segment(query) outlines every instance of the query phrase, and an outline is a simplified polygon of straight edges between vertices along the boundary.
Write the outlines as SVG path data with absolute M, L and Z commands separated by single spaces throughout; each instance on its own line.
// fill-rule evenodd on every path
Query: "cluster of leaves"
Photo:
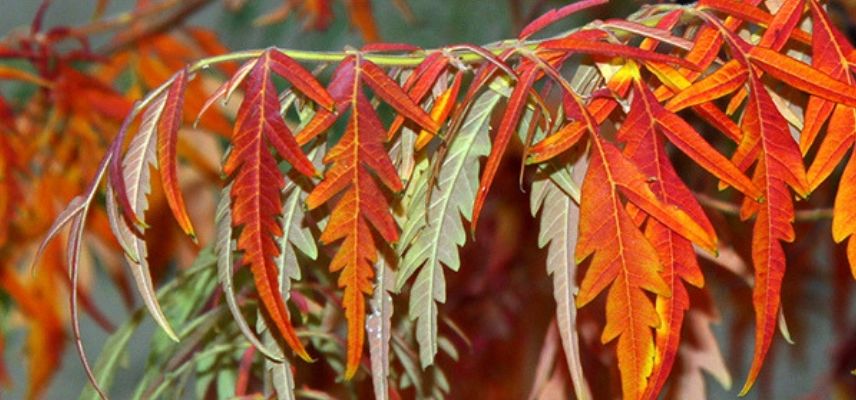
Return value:
M 645 8 L 626 19 L 601 21 L 539 41 L 531 37 L 562 18 L 605 1 L 585 0 L 550 12 L 527 25 L 516 39 L 483 46 L 461 45 L 429 50 L 398 44 L 372 44 L 338 53 L 310 53 L 276 49 L 241 52 L 159 70 L 177 71 L 147 85 L 149 94 L 132 106 L 98 167 L 89 173 L 97 178 L 55 220 L 47 239 L 71 225 L 67 253 L 74 300 L 86 215 L 102 212 L 131 270 L 148 311 L 164 331 L 154 337 L 150 369 L 136 392 L 143 399 L 185 389 L 185 381 L 195 375 L 199 396 L 212 392 L 240 395 L 267 390 L 284 399 L 299 394 L 316 395 L 291 353 L 309 361 L 313 352 L 348 381 L 364 367 L 370 372 L 376 398 L 387 398 L 412 389 L 419 398 L 448 393 L 448 379 L 435 360 L 440 350 L 457 359 L 455 345 L 440 332 L 458 330 L 440 312 L 447 295 L 444 267 L 457 271 L 462 263 L 458 250 L 479 224 L 490 190 L 515 141 L 522 143 L 524 162 L 531 166 L 531 213 L 540 216 L 539 245 L 547 248 L 547 271 L 553 280 L 557 331 L 576 398 L 608 397 L 609 385 L 591 385 L 582 360 L 602 351 L 577 325 L 577 310 L 604 296 L 596 331 L 615 357 L 616 385 L 625 399 L 658 398 L 678 363 L 683 380 L 672 380 L 670 397 L 699 398 L 701 369 L 712 371 L 725 386 L 730 383 L 709 326 L 714 317 L 696 253 L 726 253 L 696 193 L 682 180 L 672 148 L 683 154 L 686 167 L 705 171 L 728 197 L 742 200 L 738 215 L 752 225 L 753 302 L 755 313 L 755 352 L 742 394 L 754 385 L 778 328 L 787 331 L 780 302 L 786 263 L 783 242 L 794 241 L 794 194 L 804 199 L 832 174 L 854 142 L 856 91 L 850 69 L 854 51 L 816 0 L 751 1 L 705 0 L 693 6 L 662 5 Z M 156 293 L 150 270 L 148 208 L 156 166 L 165 203 L 186 235 L 197 237 L 178 179 L 182 144 L 183 123 L 196 120 L 228 138 L 213 243 L 176 284 Z M 848 160 L 837 192 L 832 227 L 836 242 L 847 240 L 851 266 L 856 265 L 856 241 L 852 240 L 853 162 Z M 83 358 L 97 395 L 111 378 L 120 354 L 143 314 L 137 314 L 112 337 L 93 373 Z M 212 93 L 192 94 L 212 64 L 228 77 Z M 717 133 L 705 137 L 688 121 L 689 110 Z M 217 103 L 242 93 L 236 111 Z M 393 313 L 398 297 L 409 300 L 408 313 Z M 318 78 L 331 63 L 337 63 L 324 86 Z M 300 62 L 320 64 L 312 73 Z M 362 362 L 367 340 L 370 362 Z M 186 321 L 178 331 L 170 321 Z
M 28 397 L 37 397 L 57 370 L 66 344 L 67 313 L 62 288 L 71 288 L 62 246 L 52 245 L 44 248 L 44 255 L 38 261 L 39 274 L 18 267 L 32 264 L 34 250 L 64 204 L 86 187 L 98 164 L 91 154 L 103 154 L 125 116 L 133 109 L 133 100 L 168 78 L 171 71 L 193 60 L 222 53 L 224 49 L 209 30 L 189 28 L 164 33 L 148 31 L 146 18 L 131 18 L 134 24 L 117 26 L 136 33 L 135 46 L 115 46 L 128 41 L 129 35 L 118 36 L 102 50 L 90 47 L 87 29 L 45 28 L 42 23 L 50 2 L 44 2 L 26 35 L 9 37 L 0 49 L 3 58 L 25 61 L 2 67 L 2 78 L 35 85 L 37 89 L 22 105 L 1 101 L 3 118 L 0 136 L 0 180 L 0 251 L 3 255 L 3 264 L 0 268 L 0 286 L 19 310 L 30 333 L 28 337 L 29 373 Z M 107 269 L 128 309 L 133 309 L 133 295 L 129 277 L 115 256 L 121 250 L 110 232 L 106 208 L 97 208 L 90 219 L 91 239 L 98 244 L 92 249 Z M 182 139 L 179 145 L 181 155 L 193 161 L 200 171 L 208 171 L 208 182 L 216 182 L 217 176 L 213 164 Z M 113 326 L 90 298 L 85 286 L 79 293 L 83 307 L 104 329 L 113 330 Z M 170 227 L 158 228 L 164 250 L 172 253 L 182 247 L 191 250 Z M 222 115 L 212 115 L 202 122 L 209 131 L 229 132 L 230 124 Z M 198 98 L 208 96 L 210 92 L 200 80 L 189 87 L 187 93 Z M 163 256 L 153 260 L 146 270 L 164 271 L 172 257 Z M 163 194 L 157 193 L 151 200 L 154 213 L 164 209 Z M 141 4 L 132 14 L 151 15 L 153 7 Z M 98 19 L 88 26 L 111 25 L 119 19 Z M 81 63 L 95 63 L 93 68 L 82 72 L 77 66 Z M 120 89 L 113 88 L 113 83 L 121 79 L 130 82 Z M 7 374 L 0 373 L 5 383 L 9 384 Z M 12 326 L 12 321 L 6 321 L 4 329 Z M 80 44 L 69 49 L 68 43 Z

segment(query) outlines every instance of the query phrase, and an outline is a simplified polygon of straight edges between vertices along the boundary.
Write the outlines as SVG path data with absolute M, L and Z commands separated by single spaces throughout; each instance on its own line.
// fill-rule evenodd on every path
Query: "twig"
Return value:
M 704 206 L 708 208 L 714 209 L 728 215 L 740 215 L 740 208 L 738 205 L 711 197 L 705 194 L 695 192 L 694 194 L 700 203 Z M 825 219 L 832 219 L 834 210 L 831 208 L 815 208 L 817 209 L 796 210 L 794 219 L 797 221 L 815 221 Z
M 212 3 L 212 0 L 188 0 L 175 2 L 180 6 L 170 15 L 159 19 L 154 22 L 144 26 L 140 29 L 132 29 L 127 34 L 118 34 L 114 41 L 109 44 L 98 53 L 103 54 L 109 54 L 125 48 L 142 39 L 173 29 L 177 25 L 206 6 Z

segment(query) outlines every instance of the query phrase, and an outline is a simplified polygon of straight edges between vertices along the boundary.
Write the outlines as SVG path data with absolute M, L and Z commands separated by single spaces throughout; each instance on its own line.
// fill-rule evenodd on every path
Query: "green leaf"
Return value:
M 221 196 L 216 211 L 216 233 L 215 250 L 217 257 L 218 278 L 229 309 L 240 331 L 248 341 L 260 351 L 266 357 L 281 361 L 281 356 L 277 356 L 273 350 L 262 343 L 250 327 L 239 306 L 233 284 L 233 255 L 236 245 L 235 241 L 232 237 L 231 198 L 231 183 L 221 191 Z
M 592 399 L 590 390 L 584 376 L 580 359 L 579 340 L 576 323 L 575 296 L 578 290 L 575 280 L 576 266 L 574 251 L 578 235 L 579 215 L 580 210 L 578 205 L 580 193 L 579 187 L 572 178 L 572 174 L 582 179 L 585 171 L 586 162 L 584 154 L 575 165 L 562 168 L 551 166 L 541 169 L 532 185 L 531 204 L 532 215 L 541 214 L 538 241 L 539 248 L 548 248 L 547 271 L 553 278 L 553 294 L 557 305 L 556 318 L 563 347 L 577 399 Z
M 95 364 L 93 372 L 96 378 L 103 390 L 107 391 L 111 385 L 116 372 L 119 368 L 119 362 L 125 355 L 127 346 L 131 338 L 138 328 L 145 314 L 141 309 L 134 313 L 130 319 L 126 322 L 109 337 L 101 350 L 101 354 Z M 81 393 L 79 398 L 82 400 L 86 399 L 99 400 L 100 398 L 91 385 L 86 385 Z
M 440 168 L 436 186 L 432 190 L 428 208 L 426 196 L 429 188 L 428 159 L 423 159 L 418 163 L 407 191 L 413 193 L 405 207 L 407 211 L 407 219 L 402 230 L 400 251 L 404 253 L 396 281 L 396 291 L 400 290 L 407 280 L 418 271 L 415 281 L 411 289 L 409 315 L 412 320 L 417 320 L 416 334 L 420 349 L 420 359 L 423 369 L 431 364 L 437 352 L 437 302 L 445 302 L 445 281 L 441 263 L 456 272 L 461 266 L 457 248 L 466 242 L 466 234 L 461 216 L 470 220 L 478 184 L 479 158 L 488 154 L 490 150 L 489 127 L 491 115 L 501 96 L 494 91 L 486 91 L 473 103 Z
M 372 378 L 375 395 L 375 399 L 384 400 L 389 398 L 388 378 L 389 374 L 389 355 L 390 351 L 389 344 L 392 330 L 391 321 L 393 310 L 392 298 L 389 292 L 394 284 L 393 271 L 382 253 L 375 266 L 376 275 L 374 292 L 369 304 L 371 308 L 371 312 L 366 321 L 366 330 L 369 347 Z
M 128 199 L 128 205 L 132 208 L 131 212 L 143 223 L 145 213 L 149 206 L 148 197 L 151 190 L 151 167 L 157 167 L 156 147 L 157 143 L 157 126 L 165 108 L 167 95 L 164 93 L 154 99 L 143 115 L 139 131 L 132 139 L 122 163 L 124 190 L 120 189 L 118 193 L 124 192 Z M 157 300 L 147 258 L 148 254 L 146 242 L 132 231 L 120 214 L 118 205 L 115 200 L 114 188 L 108 180 L 106 197 L 108 217 L 112 231 L 123 249 L 125 257 L 140 295 L 153 318 L 169 337 L 176 341 L 177 337 Z
M 282 351 L 268 328 L 262 315 L 258 316 L 257 329 L 260 333 L 264 344 L 272 348 L 275 352 L 283 361 L 279 362 L 269 359 L 264 359 L 264 368 L 265 380 L 270 383 L 270 387 L 272 387 L 277 400 L 292 400 L 296 399 L 295 390 L 296 387 L 290 361 L 284 356 Z M 270 399 L 270 396 L 265 397 Z

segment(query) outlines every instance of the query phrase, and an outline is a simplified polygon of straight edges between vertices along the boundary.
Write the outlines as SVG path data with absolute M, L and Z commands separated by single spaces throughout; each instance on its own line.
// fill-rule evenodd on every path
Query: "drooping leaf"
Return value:
M 621 375 L 623 397 L 629 399 L 640 399 L 644 391 L 653 366 L 654 348 L 652 329 L 661 323 L 653 305 L 645 294 L 645 290 L 663 296 L 670 296 L 669 289 L 658 273 L 662 269 L 655 250 L 634 224 L 625 210 L 614 183 L 610 182 L 609 161 L 604 154 L 593 154 L 582 188 L 580 234 L 576 249 L 576 261 L 580 262 L 594 253 L 591 264 L 582 281 L 576 303 L 579 308 L 586 305 L 611 284 L 607 301 L 607 324 L 600 339 L 605 343 L 619 337 L 619 343 L 616 351 Z
M 651 399 L 657 398 L 668 377 L 677 354 L 685 311 L 689 308 L 689 297 L 683 282 L 702 287 L 704 281 L 690 241 L 678 235 L 657 220 L 651 220 L 646 223 L 644 235 L 654 248 L 663 267 L 661 274 L 672 296 L 657 295 L 655 307 L 661 323 L 655 328 L 655 354 L 649 384 L 643 397 Z M 648 98 L 647 103 L 630 109 L 632 114 L 635 110 L 656 109 L 651 113 L 660 117 L 648 117 L 646 124 L 634 123 L 647 118 L 641 117 L 634 119 L 628 116 L 621 128 L 621 135 L 629 140 L 624 151 L 646 176 L 651 176 L 651 187 L 657 196 L 668 204 L 676 206 L 685 211 L 709 232 L 713 232 L 712 226 L 693 195 L 679 178 L 664 150 L 664 143 L 653 122 L 664 115 L 669 114 L 680 120 L 653 100 L 653 95 L 644 88 L 638 88 L 634 100 Z M 675 122 L 663 117 L 664 122 L 660 122 L 660 131 L 691 129 L 688 125 L 681 129 L 682 120 Z
M 663 204 L 646 183 L 645 176 L 612 145 L 595 134 L 592 138 L 592 156 L 582 189 L 580 235 L 576 248 L 576 261 L 580 262 L 593 255 L 593 259 L 582 281 L 576 302 L 579 308 L 590 302 L 606 288 L 610 287 L 607 298 L 606 323 L 601 339 L 605 343 L 618 337 L 617 354 L 624 398 L 638 399 L 645 393 L 648 377 L 652 371 L 655 352 L 652 330 L 660 325 L 660 319 L 653 305 L 644 293 L 648 291 L 663 297 L 671 296 L 670 289 L 659 273 L 663 269 L 656 250 L 632 221 L 621 199 L 621 195 L 670 230 L 712 251 L 716 242 L 709 232 L 684 211 L 672 205 Z
M 473 209 L 470 230 L 475 232 L 481 210 L 484 205 L 489 191 L 501 161 L 504 157 L 506 149 L 517 128 L 524 110 L 528 104 L 529 92 L 538 75 L 535 66 L 530 64 L 528 68 L 521 74 L 510 95 L 501 121 L 493 141 L 490 153 L 480 180 Z
M 572 175 L 580 177 L 585 175 L 586 159 L 582 157 L 572 168 L 554 169 L 546 169 L 543 177 L 533 182 L 530 207 L 533 216 L 540 212 L 540 229 L 538 239 L 539 247 L 548 247 L 547 272 L 553 277 L 553 293 L 556 304 L 556 321 L 576 397 L 580 399 L 592 399 L 591 391 L 583 373 L 576 320 L 576 307 L 574 299 L 578 291 L 576 284 L 576 262 L 574 254 L 574 247 L 577 240 L 579 220 L 579 189 Z M 567 187 L 575 190 L 570 193 L 562 188 Z M 564 181 L 568 184 L 557 184 L 556 181 Z
M 794 240 L 794 231 L 791 224 L 794 218 L 793 203 L 787 186 L 791 187 L 798 193 L 805 194 L 808 188 L 802 163 L 802 158 L 796 143 L 790 135 L 788 126 L 773 104 L 772 100 L 760 80 L 753 76 L 749 78 L 750 95 L 742 125 L 745 135 L 741 148 L 760 147 L 752 180 L 764 191 L 764 203 L 760 205 L 751 200 L 745 200 L 740 215 L 745 218 L 757 213 L 753 229 L 752 256 L 755 269 L 755 286 L 753 290 L 753 300 L 756 316 L 755 350 L 751 369 L 741 394 L 747 393 L 756 379 L 773 338 L 779 309 L 781 288 L 786 262 L 781 243 Z
M 466 233 L 461 217 L 470 219 L 478 185 L 479 159 L 490 152 L 490 143 L 487 136 L 492 112 L 501 98 L 497 92 L 485 91 L 478 97 L 466 116 L 440 167 L 436 185 L 431 187 L 427 173 L 427 160 L 423 159 L 416 171 L 422 171 L 422 177 L 414 176 L 406 196 L 412 200 L 407 205 L 408 215 L 402 231 L 400 251 L 404 254 L 396 276 L 396 290 L 400 290 L 411 276 L 417 276 L 410 293 L 410 319 L 417 320 L 416 334 L 420 347 L 420 359 L 423 369 L 432 363 L 437 352 L 438 320 L 437 302 L 445 302 L 445 281 L 442 264 L 456 272 L 461 267 L 457 248 L 466 241 Z
M 370 360 L 375 399 L 384 400 L 389 399 L 389 387 L 388 378 L 390 374 L 390 341 L 393 333 L 391 323 L 393 308 L 391 293 L 394 283 L 394 277 L 392 269 L 388 266 L 385 257 L 381 254 L 376 269 L 376 279 L 373 297 L 370 301 L 371 313 L 366 321 L 366 332 L 368 336 Z
M 233 282 L 233 254 L 236 244 L 233 238 L 232 221 L 230 208 L 232 186 L 228 185 L 221 192 L 221 197 L 217 207 L 215 221 L 217 226 L 216 239 L 214 246 L 214 250 L 217 255 L 218 278 L 229 309 L 241 332 L 248 341 L 265 356 L 278 362 L 283 362 L 282 356 L 277 355 L 277 351 L 271 349 L 264 345 L 256 334 L 250 327 L 240 308 L 235 292 Z
M 178 338 L 164 314 L 156 296 L 148 259 L 148 250 L 146 242 L 127 225 L 127 219 L 120 219 L 115 211 L 116 207 L 113 203 L 113 185 L 124 185 L 123 189 L 115 189 L 118 198 L 125 197 L 124 204 L 139 222 L 145 223 L 145 213 L 149 206 L 148 197 L 151 190 L 151 167 L 158 167 L 157 153 L 158 129 L 159 123 L 166 109 L 168 94 L 163 93 L 154 99 L 144 112 L 139 130 L 132 140 L 121 163 L 121 173 L 111 176 L 107 191 L 108 213 L 114 233 L 118 237 L 139 293 L 153 318 L 169 337 L 178 342 Z M 110 167 L 115 170 L 119 169 L 118 162 Z
M 429 131 L 436 131 L 437 125 L 384 71 L 369 61 L 351 55 L 340 63 L 328 87 L 340 110 L 351 109 L 344 134 L 325 157 L 325 162 L 333 164 L 325 173 L 324 180 L 315 187 L 305 201 L 309 209 L 317 208 L 344 190 L 333 208 L 329 221 L 320 238 L 321 243 L 328 244 L 343 240 L 330 265 L 331 272 L 341 271 L 338 285 L 344 289 L 343 304 L 348 322 L 348 352 L 345 376 L 348 380 L 356 373 L 363 350 L 365 319 L 365 296 L 372 293 L 373 268 L 378 256 L 378 246 L 372 233 L 372 227 L 385 242 L 393 243 L 398 240 L 398 228 L 389 211 L 388 203 L 375 179 L 379 179 L 383 186 L 394 192 L 402 190 L 403 186 L 384 146 L 386 135 L 381 122 L 363 91 L 363 82 L 371 86 L 375 93 L 396 110 Z
M 282 210 L 281 191 L 285 184 L 285 179 L 267 146 L 272 145 L 283 158 L 298 172 L 311 176 L 315 174 L 315 168 L 303 153 L 281 116 L 278 92 L 272 80 L 274 57 L 269 49 L 255 63 L 245 82 L 246 94 L 238 111 L 233 138 L 233 149 L 224 167 L 225 174 L 232 176 L 232 210 L 233 226 L 242 228 L 237 241 L 237 249 L 243 251 L 243 262 L 250 266 L 258 292 L 265 310 L 274 323 L 278 332 L 301 358 L 310 359 L 294 330 L 279 288 L 278 270 L 273 260 L 280 252 L 274 239 L 282 235 L 281 227 L 277 223 L 276 218 Z
M 183 69 L 176 74 L 171 85 L 166 91 L 162 114 L 158 120 L 157 155 L 161 179 L 167 201 L 179 224 L 186 234 L 194 238 L 196 235 L 186 211 L 185 203 L 178 184 L 176 157 L 176 149 L 178 138 L 178 133 L 182 120 L 182 113 L 184 102 L 184 96 L 188 81 L 187 70 Z

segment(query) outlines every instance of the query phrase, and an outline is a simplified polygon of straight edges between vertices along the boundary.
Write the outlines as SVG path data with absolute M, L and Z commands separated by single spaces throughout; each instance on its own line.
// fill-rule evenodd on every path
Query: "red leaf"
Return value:
M 635 86 L 635 94 L 631 107 L 631 111 L 620 132 L 625 132 L 636 129 L 642 132 L 653 131 L 656 126 L 677 147 L 694 161 L 710 173 L 754 199 L 761 198 L 761 192 L 741 171 L 711 146 L 685 121 L 659 104 L 650 91 L 642 82 L 637 80 Z
M 279 289 L 278 269 L 273 260 L 280 252 L 274 238 L 283 235 L 277 219 L 282 207 L 280 193 L 285 184 L 285 179 L 267 146 L 273 145 L 279 154 L 297 170 L 306 175 L 314 175 L 314 167 L 302 152 L 281 116 L 278 94 L 271 75 L 271 53 L 266 51 L 259 59 L 250 72 L 245 83 L 246 93 L 238 112 L 233 137 L 233 149 L 224 167 L 225 174 L 233 176 L 232 201 L 233 226 L 242 228 L 237 241 L 237 248 L 244 252 L 243 261 L 249 265 L 264 309 L 273 322 L 280 335 L 300 357 L 309 360 L 308 355 L 290 322 L 290 317 Z
M 184 93 L 187 86 L 187 70 L 185 69 L 176 74 L 173 82 L 167 91 L 163 113 L 158 125 L 157 155 L 160 174 L 165 196 L 168 204 L 181 228 L 188 235 L 195 238 L 195 233 L 186 210 L 185 202 L 178 185 L 176 150 L 179 129 L 182 121 L 182 112 L 184 100 Z
M 624 45 L 592 40 L 586 37 L 590 31 L 580 31 L 571 34 L 563 38 L 550 40 L 543 42 L 539 45 L 539 49 L 559 50 L 567 52 L 577 52 L 586 54 L 599 55 L 613 57 L 623 57 L 635 60 L 660 62 L 664 63 L 677 65 L 691 69 L 696 69 L 697 67 L 684 59 L 658 53 Z
M 518 37 L 519 40 L 524 40 L 548 26 L 579 11 L 599 5 L 606 4 L 609 0 L 581 0 L 557 9 L 553 9 L 543 14 L 525 26 L 522 30 Z
M 483 206 L 492 183 L 509 142 L 516 132 L 521 117 L 526 106 L 530 90 L 535 81 L 537 74 L 537 70 L 533 65 L 527 70 L 523 71 L 510 96 L 501 121 L 494 138 L 490 154 L 485 165 L 483 174 L 479 182 L 479 188 L 476 195 L 471 222 L 471 232 L 475 232 L 481 210 Z
M 374 93 L 380 97 L 402 115 L 418 124 L 428 131 L 435 132 L 439 129 L 437 122 L 431 119 L 431 117 L 408 96 L 401 87 L 388 76 L 384 70 L 367 60 L 361 60 L 360 64 L 362 75 L 362 79 L 373 89 Z
M 267 50 L 271 70 L 285 79 L 301 92 L 321 106 L 329 110 L 333 110 L 334 101 L 321 84 L 317 81 L 313 75 L 298 63 L 278 50 L 272 48 Z
M 720 11 L 740 19 L 749 21 L 767 27 L 774 29 L 778 29 L 782 27 L 771 24 L 775 17 L 757 7 L 757 6 L 750 3 L 731 0 L 701 0 L 698 5 L 700 9 L 708 8 Z M 788 34 L 784 35 L 776 34 L 775 41 L 786 41 L 789 36 L 803 43 L 809 44 L 811 40 L 811 35 L 801 30 L 794 30 Z M 768 44 L 764 47 L 773 47 Z M 791 2 L 792 6 L 796 4 Z M 783 10 L 781 7 L 779 13 Z M 787 4 L 786 0 L 783 4 Z
M 786 121 L 778 112 L 764 86 L 755 76 L 749 78 L 750 92 L 749 102 L 743 117 L 744 141 L 740 147 L 754 147 L 753 142 L 761 149 L 754 173 L 754 181 L 764 192 L 765 201 L 760 205 L 749 199 L 745 200 L 740 216 L 747 218 L 753 213 L 758 212 L 753 231 L 752 248 L 753 262 L 755 269 L 755 286 L 753 290 L 753 302 L 756 314 L 755 350 L 751 370 L 740 395 L 747 393 L 756 379 L 773 338 L 779 310 L 781 284 L 785 269 L 785 260 L 781 241 L 791 242 L 794 238 L 794 231 L 791 225 L 794 215 L 792 200 L 787 187 L 792 186 L 798 193 L 806 193 L 808 188 L 802 164 L 802 158 L 797 145 L 791 137 Z
M 438 52 L 428 55 L 420 65 L 415 68 L 402 87 L 415 102 L 422 102 L 425 97 L 434 85 L 441 74 L 449 64 L 448 59 L 441 53 Z M 389 127 L 388 132 L 388 139 L 392 139 L 400 129 L 404 123 L 405 119 L 404 115 L 396 115 Z

